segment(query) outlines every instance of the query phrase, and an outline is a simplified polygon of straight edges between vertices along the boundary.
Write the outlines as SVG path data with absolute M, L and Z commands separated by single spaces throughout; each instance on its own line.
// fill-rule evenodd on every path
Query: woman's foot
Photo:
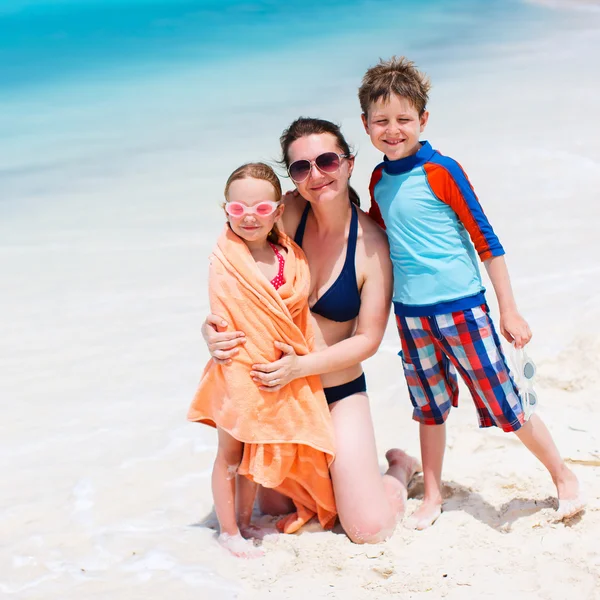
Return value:
M 389 466 L 386 474 L 394 477 L 399 480 L 406 489 L 413 477 L 423 469 L 419 460 L 409 455 L 401 449 L 394 448 L 387 451 L 386 456 Z
M 231 535 L 223 533 L 218 537 L 218 543 L 235 556 L 248 559 L 261 557 L 265 554 L 262 549 L 255 546 L 250 540 L 244 539 L 241 534 Z
M 383 478 L 384 486 L 390 502 L 395 511 L 397 521 L 401 520 L 406 509 L 408 494 L 408 485 L 415 474 L 421 470 L 420 462 L 403 451 L 399 449 L 391 449 L 385 454 L 389 467 Z
M 430 500 L 426 498 L 417 510 L 409 517 L 405 520 L 405 527 L 409 529 L 422 530 L 426 529 L 435 523 L 441 514 L 442 510 L 442 498 Z
M 555 484 L 557 488 L 558 500 L 558 508 L 555 517 L 556 521 L 561 521 L 572 518 L 579 513 L 585 508 L 586 504 L 581 491 L 579 482 L 575 474 L 565 465 L 560 477 L 555 480 Z

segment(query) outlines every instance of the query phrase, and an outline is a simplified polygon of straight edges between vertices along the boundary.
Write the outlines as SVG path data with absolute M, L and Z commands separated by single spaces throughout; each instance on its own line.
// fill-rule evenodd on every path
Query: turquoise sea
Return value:
M 109 174 L 132 159 L 149 152 L 161 153 L 166 161 L 184 148 L 190 152 L 216 146 L 234 132 L 236 149 L 246 148 L 243 141 L 265 134 L 275 138 L 288 121 L 300 114 L 316 114 L 340 121 L 358 112 L 355 94 L 362 72 L 381 57 L 407 53 L 435 77 L 452 77 L 452 61 L 459 56 L 477 56 L 481 47 L 527 34 L 545 12 L 518 0 L 344 0 L 289 2 L 262 0 L 2 0 L 0 11 L 0 199 L 5 205 L 62 188 L 87 171 L 96 169 Z M 266 117 L 278 113 L 279 119 L 271 121 Z
M 393 2 L 386 0 L 312 0 L 285 2 L 266 0 L 4 0 L 0 9 L 0 89 L 5 93 L 75 80 L 83 83 L 91 78 L 140 75 L 157 70 L 175 69 L 184 64 L 214 64 L 224 60 L 246 63 L 251 57 L 269 52 L 277 54 L 294 47 L 298 52 L 288 68 L 301 79 L 311 73 L 314 65 L 307 65 L 304 59 L 316 58 L 332 71 L 367 40 L 373 43 L 368 62 L 382 50 L 396 53 L 484 40 L 492 33 L 508 35 L 534 9 L 513 0 L 404 0 Z M 335 55 L 315 55 L 315 50 L 325 47 L 332 38 L 340 41 Z

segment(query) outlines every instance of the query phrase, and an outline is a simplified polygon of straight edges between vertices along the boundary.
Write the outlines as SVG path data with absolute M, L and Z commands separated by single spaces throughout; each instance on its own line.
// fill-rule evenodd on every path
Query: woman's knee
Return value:
M 390 538 L 394 532 L 396 525 L 396 521 L 389 520 L 385 521 L 373 515 L 366 515 L 358 519 L 345 519 L 340 514 L 340 521 L 344 530 L 351 541 L 357 544 L 373 544 L 382 542 Z

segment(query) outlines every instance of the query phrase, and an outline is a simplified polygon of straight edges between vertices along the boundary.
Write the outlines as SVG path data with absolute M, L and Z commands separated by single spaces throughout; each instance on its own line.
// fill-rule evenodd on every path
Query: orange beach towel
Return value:
M 211 312 L 224 317 L 233 329 L 244 331 L 247 340 L 229 366 L 217 365 L 211 360 L 207 365 L 188 414 L 188 419 L 219 427 L 244 444 L 243 459 L 237 472 L 268 488 L 274 488 L 292 499 L 297 511 L 296 516 L 283 520 L 285 533 L 293 533 L 316 514 L 323 528 L 332 528 L 337 512 L 328 468 L 334 458 L 334 437 L 330 414 L 318 375 L 297 379 L 275 392 L 262 392 L 249 375 L 253 364 L 271 362 L 279 358 L 279 351 L 272 345 L 276 339 L 292 346 L 299 356 L 311 351 L 313 338 L 308 305 L 310 276 L 306 259 L 300 248 L 287 236 L 280 234 L 279 244 L 285 248 L 284 283 L 277 291 L 260 271 L 245 243 L 226 226 L 211 256 L 209 291 Z

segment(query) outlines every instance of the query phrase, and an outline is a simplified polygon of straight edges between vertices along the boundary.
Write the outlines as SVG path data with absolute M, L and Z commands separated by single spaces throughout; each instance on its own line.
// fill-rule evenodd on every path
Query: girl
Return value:
M 254 557 L 263 554 L 246 538 L 252 535 L 251 517 L 257 484 L 274 489 L 293 500 L 292 514 L 281 520 L 277 527 L 287 533 L 294 532 L 316 514 L 324 528 L 332 527 L 337 516 L 329 472 L 334 455 L 333 430 L 327 405 L 318 375 L 300 377 L 273 391 L 261 391 L 253 382 L 250 375 L 252 363 L 276 360 L 282 354 L 274 348 L 273 340 L 283 340 L 300 356 L 308 354 L 312 348 L 313 336 L 309 318 L 308 299 L 310 276 L 305 256 L 295 243 L 277 230 L 275 223 L 283 213 L 279 180 L 271 168 L 260 162 L 237 168 L 228 179 L 225 189 L 227 224 L 211 256 L 209 288 L 211 310 L 247 332 L 247 343 L 227 368 L 211 360 L 207 366 L 188 415 L 189 420 L 203 422 L 218 429 L 218 449 L 212 476 L 213 497 L 220 526 L 219 542 L 236 556 Z

